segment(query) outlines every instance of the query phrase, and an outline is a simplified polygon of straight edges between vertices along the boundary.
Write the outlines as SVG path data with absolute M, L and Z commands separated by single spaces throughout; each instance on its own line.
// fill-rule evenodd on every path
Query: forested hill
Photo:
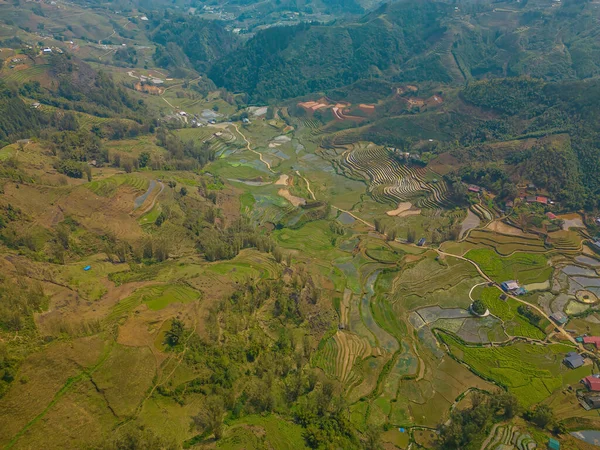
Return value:
M 150 37 L 157 45 L 154 61 L 160 66 L 170 70 L 176 75 L 182 75 L 182 69 L 190 66 L 199 71 L 204 71 L 213 62 L 234 50 L 238 43 L 237 36 L 226 30 L 223 24 L 217 21 L 200 20 L 181 15 L 174 15 L 167 12 L 149 15 L 151 32 Z
M 19 97 L 17 92 L 7 87 L 4 82 L 0 79 L 0 148 L 13 140 L 20 138 L 28 137 L 29 133 L 40 128 L 40 118 L 38 113 L 26 105 Z
M 292 27 L 271 28 L 259 33 L 243 47 L 221 59 L 210 68 L 209 75 L 216 83 L 231 90 L 248 92 L 254 99 L 287 98 L 301 95 L 314 91 L 344 85 L 369 76 L 395 78 L 401 73 L 400 69 L 410 58 L 427 50 L 445 30 L 441 19 L 451 11 L 451 6 L 439 3 L 403 3 L 391 6 L 385 5 L 374 13 L 367 15 L 361 23 L 346 25 L 330 25 L 304 24 Z M 443 67 L 437 67 L 437 57 L 431 64 L 435 71 L 443 71 Z M 447 75 L 439 74 L 443 81 L 451 81 Z
M 474 78 L 527 75 L 548 80 L 579 79 L 600 75 L 600 40 L 596 38 L 600 27 L 600 12 L 592 3 L 575 0 L 561 2 L 514 3 L 510 9 L 494 9 L 496 5 L 456 6 L 440 2 L 405 2 L 385 5 L 366 15 L 358 23 L 325 25 L 319 24 L 272 28 L 260 32 L 244 45 L 216 60 L 207 73 L 217 84 L 231 90 L 248 92 L 254 101 L 287 98 L 347 84 L 360 79 L 378 77 L 394 81 L 433 81 L 447 83 L 463 83 Z M 184 48 L 187 57 L 194 63 L 200 61 L 191 51 Z

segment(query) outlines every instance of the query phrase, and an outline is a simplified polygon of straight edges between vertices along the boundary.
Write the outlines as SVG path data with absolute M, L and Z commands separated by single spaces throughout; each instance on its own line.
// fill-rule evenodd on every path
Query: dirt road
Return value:
M 269 163 L 265 160 L 264 159 L 262 153 L 252 149 L 250 143 L 246 137 L 239 129 L 237 125 L 238 124 L 232 123 L 233 127 L 235 128 L 237 132 L 244 140 L 246 144 L 247 149 L 253 153 L 257 154 L 258 155 L 261 162 L 264 163 L 270 172 L 274 173 Z

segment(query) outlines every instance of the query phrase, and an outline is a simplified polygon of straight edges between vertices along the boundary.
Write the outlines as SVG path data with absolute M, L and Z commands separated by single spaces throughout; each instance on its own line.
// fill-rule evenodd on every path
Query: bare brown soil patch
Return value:
M 283 173 L 275 183 L 275 185 L 281 185 L 286 186 L 288 185 L 290 181 L 290 177 L 288 175 L 284 174 Z
M 413 205 L 409 202 L 403 202 L 399 203 L 396 209 L 388 211 L 385 213 L 389 216 L 397 216 L 402 213 L 409 210 L 412 206 Z
M 146 93 L 154 95 L 161 95 L 164 91 L 164 89 L 156 86 L 147 84 L 143 84 L 139 82 L 134 85 L 135 90 L 137 91 Z
M 487 228 L 493 231 L 509 235 L 518 236 L 535 237 L 535 236 L 524 232 L 520 229 L 510 225 L 498 220 L 489 223 Z
M 289 201 L 292 205 L 297 207 L 298 206 L 305 205 L 307 201 L 303 198 L 298 197 L 293 195 L 286 189 L 279 189 L 278 191 L 278 195 L 284 198 Z

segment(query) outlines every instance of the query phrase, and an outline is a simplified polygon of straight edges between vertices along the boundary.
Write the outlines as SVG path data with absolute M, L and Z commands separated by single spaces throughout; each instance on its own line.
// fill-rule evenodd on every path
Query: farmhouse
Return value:
M 501 284 L 501 288 L 506 292 L 515 292 L 520 289 L 520 287 L 517 281 L 513 280 L 509 280 L 502 283 Z
M 584 359 L 582 356 L 575 352 L 569 352 L 564 359 L 563 362 L 566 366 L 572 369 L 575 369 L 582 366 L 584 363 Z
M 547 197 L 543 196 L 526 196 L 524 200 L 528 203 L 538 203 L 546 205 L 551 202 L 550 201 Z
M 596 394 L 592 394 L 590 395 L 586 395 L 583 399 L 590 409 L 596 409 L 600 408 L 600 395 Z
M 479 186 L 475 185 L 469 185 L 468 187 L 468 191 L 471 192 L 476 193 L 480 193 L 482 189 Z
M 546 215 L 547 218 L 551 220 L 554 220 L 558 217 L 553 213 L 551 212 L 547 212 Z
M 598 375 L 591 375 L 582 379 L 581 381 L 588 389 L 588 390 L 596 392 L 596 391 L 600 391 L 600 379 Z
M 568 317 L 562 312 L 558 311 L 549 316 L 553 321 L 559 325 L 563 325 L 568 321 Z
M 553 450 L 560 450 L 560 442 L 555 439 L 551 438 L 550 438 L 548 442 L 548 449 Z
M 598 350 L 600 343 L 600 337 L 594 336 L 584 336 L 583 339 L 583 343 L 586 344 L 590 344 L 595 345 Z

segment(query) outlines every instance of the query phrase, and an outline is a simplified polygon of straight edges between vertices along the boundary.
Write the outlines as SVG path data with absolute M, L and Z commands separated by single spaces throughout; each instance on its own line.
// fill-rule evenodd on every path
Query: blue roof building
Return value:
M 563 362 L 566 366 L 572 369 L 574 369 L 582 366 L 585 362 L 583 357 L 577 353 L 575 352 L 569 352 L 564 359 Z

